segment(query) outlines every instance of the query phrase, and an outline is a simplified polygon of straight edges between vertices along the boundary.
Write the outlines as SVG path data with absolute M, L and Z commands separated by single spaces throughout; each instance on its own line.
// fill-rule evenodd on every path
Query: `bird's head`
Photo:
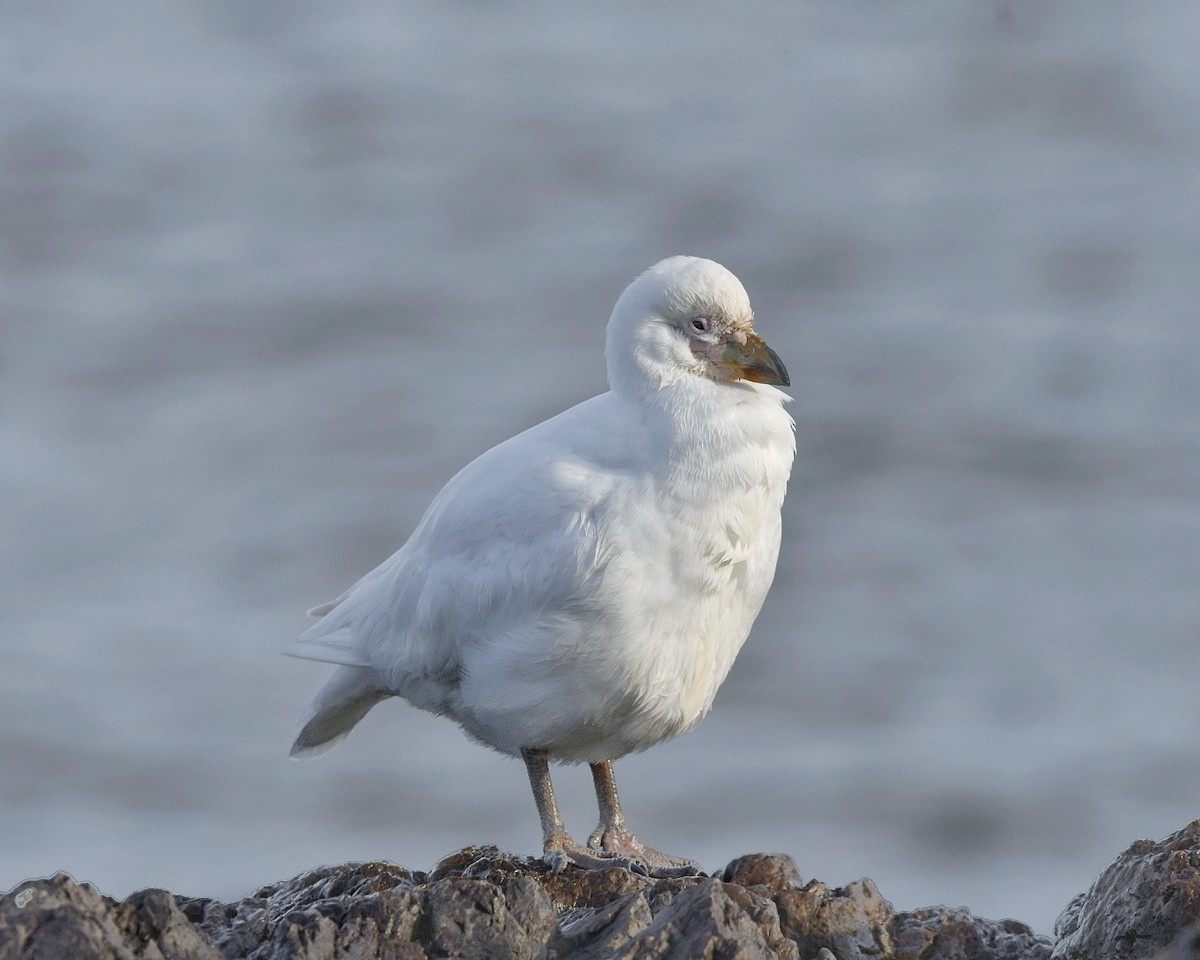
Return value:
M 625 289 L 615 306 L 608 325 L 606 354 L 610 387 L 623 393 L 658 389 L 692 376 L 720 382 L 744 381 L 789 386 L 790 380 L 781 358 L 753 331 L 753 316 L 747 294 L 739 280 L 722 265 L 703 258 L 675 256 L 652 266 Z

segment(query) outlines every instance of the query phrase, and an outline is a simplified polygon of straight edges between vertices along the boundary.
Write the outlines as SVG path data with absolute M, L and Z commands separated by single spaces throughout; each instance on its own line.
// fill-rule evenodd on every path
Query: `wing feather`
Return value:
M 592 518 L 613 484 L 614 470 L 629 454 L 589 440 L 599 397 L 578 406 L 491 449 L 459 472 L 437 495 L 405 546 L 334 601 L 312 609 L 320 618 L 287 651 L 290 655 L 333 663 L 375 668 L 389 687 L 416 701 L 422 684 L 430 685 L 434 701 L 445 695 L 444 686 L 456 683 L 463 666 L 464 651 L 529 623 L 572 614 L 603 561 L 603 547 Z M 576 437 L 575 450 L 591 447 L 587 457 L 564 448 L 563 436 Z

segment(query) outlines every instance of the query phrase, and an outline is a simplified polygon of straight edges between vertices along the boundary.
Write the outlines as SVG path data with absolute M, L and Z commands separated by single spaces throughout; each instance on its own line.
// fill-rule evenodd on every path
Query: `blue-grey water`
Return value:
M 943 902 L 1049 929 L 1055 915 L 1130 840 L 1167 834 L 1200 814 L 1200 119 L 1196 106 L 1200 25 L 1192 0 L 1133 5 L 1113 0 L 818 0 L 596 5 L 155 0 L 11 0 L 0 8 L 0 609 L 0 889 L 61 868 L 115 896 L 146 886 L 227 898 L 321 862 L 384 857 L 418 868 L 469 842 L 535 852 L 538 825 L 521 766 L 466 741 L 453 725 L 392 701 L 376 709 L 342 748 L 311 764 L 286 761 L 296 717 L 327 668 L 279 656 L 313 604 L 330 598 L 401 543 L 443 481 L 487 446 L 603 388 L 602 330 L 614 297 L 645 265 L 674 252 L 715 257 L 745 280 L 765 336 L 791 368 L 799 445 L 776 587 L 711 716 L 695 733 L 617 765 L 628 816 L 646 841 L 716 866 L 748 850 L 786 850 L 805 874 L 838 885 L 869 874 L 899 909 Z M 557 775 L 570 827 L 585 834 L 596 817 L 585 770 Z

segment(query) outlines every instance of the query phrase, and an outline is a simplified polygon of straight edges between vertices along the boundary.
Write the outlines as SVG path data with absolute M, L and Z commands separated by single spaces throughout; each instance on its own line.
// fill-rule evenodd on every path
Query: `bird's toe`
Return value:
M 544 851 L 542 859 L 549 869 L 550 873 L 554 875 L 562 873 L 573 861 L 566 853 L 560 850 Z
M 620 862 L 633 872 L 659 879 L 700 876 L 705 874 L 697 862 L 663 853 L 642 843 L 630 832 L 624 829 L 606 829 L 601 824 L 589 838 L 587 846 L 614 861 Z
M 706 874 L 698 863 L 689 859 L 672 857 L 661 853 L 658 859 L 643 861 L 647 876 L 657 879 L 667 879 L 706 876 Z

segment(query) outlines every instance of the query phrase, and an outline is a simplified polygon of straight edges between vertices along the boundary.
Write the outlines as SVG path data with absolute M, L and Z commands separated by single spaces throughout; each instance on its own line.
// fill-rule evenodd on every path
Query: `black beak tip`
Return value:
M 782 360 L 774 350 L 768 347 L 768 351 L 780 385 L 787 386 L 791 385 L 790 377 L 785 365 Z

